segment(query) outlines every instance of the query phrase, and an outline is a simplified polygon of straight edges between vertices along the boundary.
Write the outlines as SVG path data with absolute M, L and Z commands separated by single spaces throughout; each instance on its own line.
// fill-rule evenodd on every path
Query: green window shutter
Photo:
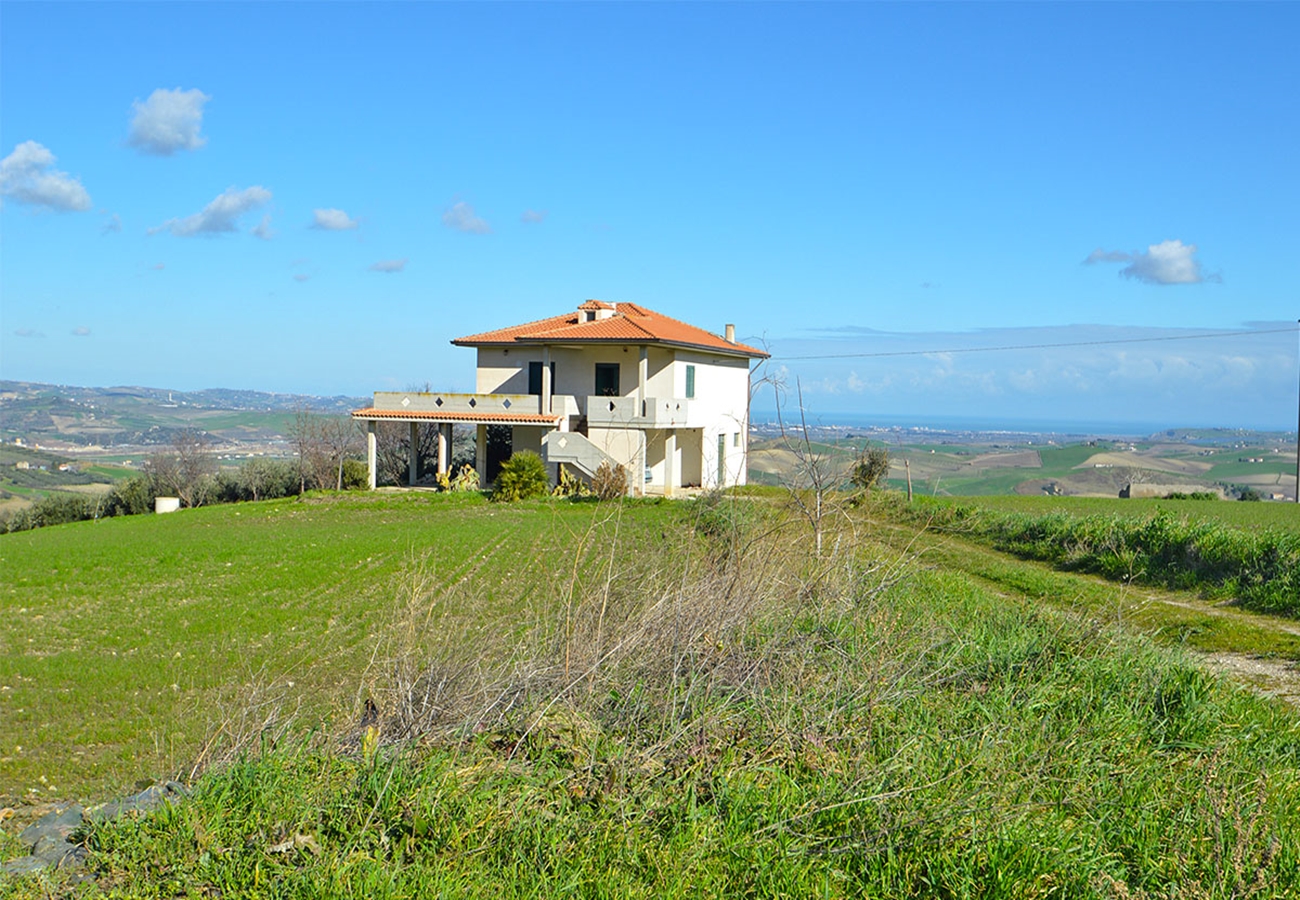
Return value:
M 688 400 L 695 397 L 696 378 L 695 380 L 696 370 L 695 365 L 686 365 L 686 390 L 685 395 Z

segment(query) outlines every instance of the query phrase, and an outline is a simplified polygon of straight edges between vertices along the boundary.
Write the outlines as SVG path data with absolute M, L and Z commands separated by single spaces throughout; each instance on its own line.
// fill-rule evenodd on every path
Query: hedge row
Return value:
M 1247 609 L 1300 619 L 1300 534 L 1269 529 L 1248 531 L 1211 520 L 1192 520 L 1162 511 L 1143 517 L 1116 515 L 1073 516 L 1063 512 L 1040 514 L 996 511 L 977 506 L 926 501 L 909 508 L 906 515 L 940 530 L 976 537 L 1000 550 L 1051 563 L 1059 568 L 1103 575 L 1108 578 L 1179 589 L 1198 590 L 1209 597 L 1228 598 Z

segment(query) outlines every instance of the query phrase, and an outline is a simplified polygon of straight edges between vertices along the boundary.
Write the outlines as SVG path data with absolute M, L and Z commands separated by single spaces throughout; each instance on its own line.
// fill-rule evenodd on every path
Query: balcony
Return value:
M 690 401 L 678 398 L 647 398 L 641 403 L 634 397 L 592 397 L 585 398 L 588 425 L 598 427 L 663 428 L 690 427 L 689 418 Z

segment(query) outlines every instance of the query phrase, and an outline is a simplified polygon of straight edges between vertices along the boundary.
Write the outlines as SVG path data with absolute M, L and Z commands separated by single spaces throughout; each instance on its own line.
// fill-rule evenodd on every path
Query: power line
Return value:
M 1250 331 L 1239 331 L 1173 336 L 1122 339 L 1109 339 L 1067 342 L 940 349 L 831 354 L 821 354 L 794 356 L 773 356 L 772 360 L 789 361 L 917 356 L 941 354 L 982 353 L 1018 350 L 1047 349 L 1178 341 L 1234 337 L 1241 337 L 1300 332 L 1300 326 L 1286 328 Z

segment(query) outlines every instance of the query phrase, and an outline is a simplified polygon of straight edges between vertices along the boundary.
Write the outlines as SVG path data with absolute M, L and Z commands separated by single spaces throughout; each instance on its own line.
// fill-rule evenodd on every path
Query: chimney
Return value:
M 725 325 L 725 340 L 729 343 L 735 343 L 735 325 L 730 323 Z

